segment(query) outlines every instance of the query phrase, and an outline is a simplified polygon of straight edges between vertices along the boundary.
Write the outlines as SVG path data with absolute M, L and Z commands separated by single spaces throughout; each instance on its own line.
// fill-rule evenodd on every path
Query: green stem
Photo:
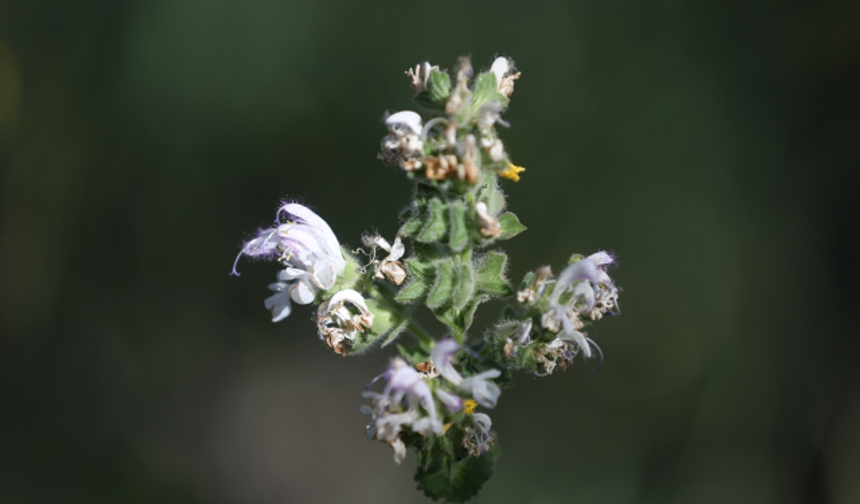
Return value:
M 410 318 L 407 328 L 411 332 L 424 344 L 429 347 L 428 348 L 432 346 L 433 340 L 427 333 Z

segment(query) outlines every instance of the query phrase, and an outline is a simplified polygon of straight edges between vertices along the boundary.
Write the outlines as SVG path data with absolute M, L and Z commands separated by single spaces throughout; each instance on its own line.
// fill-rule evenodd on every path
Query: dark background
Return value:
M 317 339 L 309 307 L 300 307 L 284 322 L 273 326 L 262 304 L 276 267 L 243 262 L 239 279 L 226 275 L 243 237 L 271 220 L 280 197 L 300 198 L 329 221 L 341 241 L 357 246 L 361 232 L 377 229 L 390 239 L 410 187 L 402 175 L 376 161 L 383 112 L 412 107 L 405 69 L 426 59 L 451 70 L 460 54 L 471 54 L 476 68 L 486 68 L 497 53 L 513 57 L 523 72 L 506 117 L 513 126 L 501 132 L 514 161 L 528 169 L 520 183 L 505 182 L 510 207 L 530 229 L 507 244 L 513 279 L 544 263 L 559 268 L 571 253 L 610 249 L 620 256 L 623 316 L 601 322 L 589 333 L 603 346 L 607 363 L 595 374 L 582 361 L 566 371 L 537 381 L 521 374 L 491 414 L 502 446 L 496 475 L 475 502 L 558 503 L 774 503 L 860 501 L 860 383 L 858 379 L 858 220 L 860 4 L 854 1 L 462 2 L 76 1 L 5 0 L 0 6 L 2 382 L 0 498 L 5 504 L 39 502 L 361 503 L 426 501 L 414 489 L 412 455 L 398 468 L 388 447 L 364 438 L 360 391 L 384 367 L 392 349 L 357 358 L 340 358 Z

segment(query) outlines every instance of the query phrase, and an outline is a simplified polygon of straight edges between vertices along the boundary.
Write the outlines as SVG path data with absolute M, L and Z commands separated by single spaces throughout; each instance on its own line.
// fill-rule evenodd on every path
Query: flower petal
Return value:
M 300 304 L 309 304 L 313 302 L 316 296 L 316 291 L 305 278 L 292 286 L 289 291 L 290 293 L 290 297 L 296 302 Z
M 272 312 L 272 322 L 278 322 L 289 316 L 291 312 L 291 303 L 288 291 L 282 290 L 264 300 L 264 307 Z
M 398 125 L 408 127 L 415 135 L 420 135 L 422 131 L 422 120 L 420 115 L 414 111 L 404 110 L 388 116 L 385 120 L 385 124 L 390 128 Z

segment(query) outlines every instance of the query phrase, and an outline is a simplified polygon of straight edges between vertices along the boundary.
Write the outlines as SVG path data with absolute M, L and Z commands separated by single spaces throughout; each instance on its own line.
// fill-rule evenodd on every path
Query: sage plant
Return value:
M 497 405 L 503 386 L 511 381 L 513 371 L 522 370 L 536 377 L 549 375 L 572 364 L 577 354 L 589 359 L 601 351 L 583 330 L 608 313 L 617 315 L 619 290 L 606 272 L 616 261 L 607 251 L 572 256 L 556 277 L 548 265 L 527 273 L 516 289 L 506 280 L 507 256 L 497 246 L 527 229 L 508 211 L 499 179 L 517 182 L 524 169 L 512 163 L 495 127 L 508 125 L 502 118 L 519 75 L 510 59 L 498 57 L 487 70 L 474 77 L 469 58 L 460 58 L 454 81 L 438 67 L 425 62 L 406 72 L 422 112 L 400 111 L 384 117 L 388 133 L 382 140 L 379 160 L 402 171 L 414 184 L 412 200 L 400 216 L 399 232 L 391 238 L 369 233 L 361 238 L 364 247 L 353 252 L 342 246 L 325 220 L 300 203 L 284 202 L 277 211 L 275 223 L 245 243 L 236 261 L 243 255 L 270 259 L 282 265 L 265 304 L 275 323 L 289 316 L 292 303 L 316 305 L 317 334 L 335 353 L 347 356 L 394 344 L 399 355 L 392 358 L 387 369 L 365 388 L 363 412 L 370 417 L 365 429 L 368 437 L 391 446 L 395 463 L 401 464 L 409 447 L 417 451 L 417 487 L 432 498 L 461 503 L 474 496 L 492 474 L 498 450 L 488 411 Z M 493 326 L 479 330 L 472 328 L 477 307 L 495 297 L 509 301 Z M 413 320 L 413 311 L 426 307 L 446 328 L 442 334 L 429 334 Z M 407 343 L 400 337 L 407 332 L 415 337 Z

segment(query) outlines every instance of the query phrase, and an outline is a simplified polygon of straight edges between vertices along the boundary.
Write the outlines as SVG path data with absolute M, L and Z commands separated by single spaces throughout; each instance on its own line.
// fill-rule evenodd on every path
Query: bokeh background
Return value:
M 0 501 L 12 503 L 338 503 L 427 502 L 414 488 L 412 456 L 398 468 L 388 447 L 365 439 L 360 391 L 384 367 L 392 349 L 357 358 L 340 358 L 317 339 L 308 306 L 274 326 L 262 306 L 275 266 L 243 262 L 239 279 L 227 275 L 242 238 L 271 219 L 280 197 L 297 198 L 315 207 L 343 241 L 357 246 L 361 232 L 376 229 L 390 238 L 409 195 L 405 177 L 375 160 L 384 112 L 412 107 L 405 69 L 425 60 L 453 69 L 460 54 L 471 54 L 476 68 L 486 68 L 498 53 L 513 57 L 522 71 L 502 134 L 515 162 L 528 168 L 521 183 L 505 183 L 510 206 L 531 229 L 508 243 L 513 279 L 544 263 L 560 267 L 571 253 L 610 249 L 620 256 L 623 316 L 603 321 L 591 330 L 608 358 L 594 374 L 584 362 L 543 380 L 520 375 L 492 413 L 502 450 L 496 474 L 476 503 L 860 503 L 860 374 L 858 370 L 858 220 L 860 8 L 852 0 L 766 1 L 387 2 L 4 0 L 0 6 L 0 67 L 2 366 Z

